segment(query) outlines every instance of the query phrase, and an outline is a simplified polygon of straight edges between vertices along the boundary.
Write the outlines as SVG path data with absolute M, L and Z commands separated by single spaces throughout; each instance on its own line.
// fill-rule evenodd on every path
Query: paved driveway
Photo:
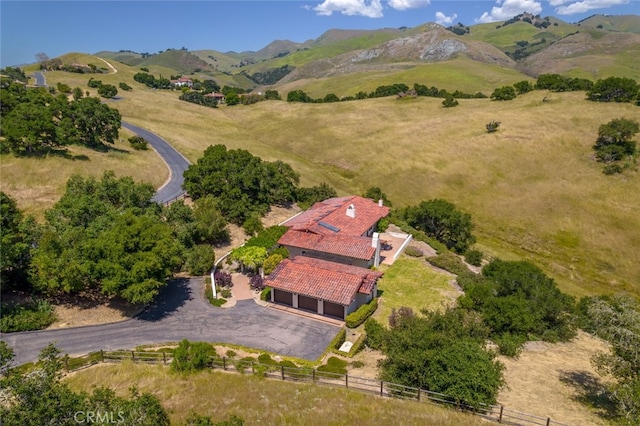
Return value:
M 117 323 L 74 328 L 4 334 L 0 335 L 1 340 L 6 341 L 15 351 L 17 364 L 36 360 L 40 350 L 53 341 L 63 352 L 72 355 L 80 355 L 102 349 L 108 350 L 131 349 L 137 345 L 179 341 L 184 338 L 194 341 L 202 341 L 231 343 L 304 359 L 313 360 L 319 357 L 338 331 L 340 327 L 288 314 L 256 304 L 253 300 L 238 301 L 233 308 L 217 308 L 209 305 L 201 294 L 202 278 L 172 280 L 152 305 L 136 318 Z

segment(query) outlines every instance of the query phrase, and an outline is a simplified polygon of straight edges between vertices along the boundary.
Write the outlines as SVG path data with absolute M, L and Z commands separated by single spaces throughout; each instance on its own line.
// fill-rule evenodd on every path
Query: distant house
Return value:
M 315 204 L 308 210 L 284 223 L 289 229 L 277 242 L 289 249 L 290 259 L 282 262 L 267 278 L 265 284 L 273 289 L 271 296 L 273 302 L 343 319 L 360 306 L 375 297 L 377 289 L 377 279 L 383 274 L 366 268 L 380 265 L 380 237 L 375 231 L 378 221 L 389 214 L 389 208 L 366 198 L 354 196 L 329 199 Z
M 225 98 L 224 94 L 220 93 L 218 93 L 212 92 L 214 93 L 209 93 L 203 96 L 207 97 L 211 97 L 214 98 L 217 102 L 222 104 L 223 103 L 225 102 Z
M 171 84 L 175 86 L 180 87 L 186 86 L 190 88 L 193 86 L 193 82 L 190 78 L 182 77 L 176 80 L 171 80 Z

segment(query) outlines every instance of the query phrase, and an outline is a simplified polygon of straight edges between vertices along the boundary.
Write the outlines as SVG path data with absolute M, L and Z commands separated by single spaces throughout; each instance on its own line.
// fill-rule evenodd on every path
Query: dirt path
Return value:
M 117 73 L 118 71 L 117 69 L 104 59 L 102 58 L 97 58 L 99 59 L 105 63 L 113 72 L 113 74 Z

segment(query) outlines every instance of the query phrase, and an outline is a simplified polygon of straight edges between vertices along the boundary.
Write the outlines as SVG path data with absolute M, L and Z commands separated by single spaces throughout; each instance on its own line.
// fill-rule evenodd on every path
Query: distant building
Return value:
M 224 94 L 220 93 L 218 93 L 212 92 L 214 93 L 209 93 L 203 96 L 207 97 L 211 97 L 214 98 L 217 102 L 222 104 L 225 103 L 225 98 Z
M 190 78 L 182 77 L 176 80 L 171 80 L 171 84 L 178 87 L 182 87 L 185 86 L 190 88 L 193 86 L 193 82 Z

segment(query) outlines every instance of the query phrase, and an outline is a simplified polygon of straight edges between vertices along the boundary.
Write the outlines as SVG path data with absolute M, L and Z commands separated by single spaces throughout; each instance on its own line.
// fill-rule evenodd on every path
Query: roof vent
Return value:
M 378 205 L 379 207 L 383 207 L 384 203 L 383 205 L 383 200 L 381 197 L 378 201 Z
M 352 204 L 351 204 L 347 207 L 346 211 L 346 215 L 351 218 L 355 218 L 356 213 L 355 206 Z

